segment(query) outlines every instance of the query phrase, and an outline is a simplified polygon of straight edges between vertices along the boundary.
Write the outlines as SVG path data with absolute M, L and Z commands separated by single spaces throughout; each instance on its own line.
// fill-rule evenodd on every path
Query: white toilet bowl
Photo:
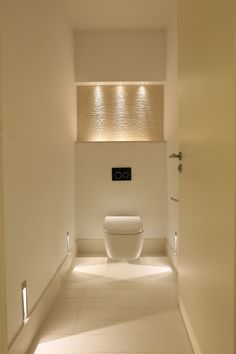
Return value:
M 142 250 L 143 244 L 143 226 L 141 220 L 139 216 L 106 216 L 104 220 L 104 238 L 106 251 L 109 258 L 119 260 L 133 260 L 139 258 Z

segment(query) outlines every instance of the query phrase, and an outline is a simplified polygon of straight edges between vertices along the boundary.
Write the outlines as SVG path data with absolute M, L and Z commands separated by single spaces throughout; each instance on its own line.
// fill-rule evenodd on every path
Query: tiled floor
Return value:
M 74 265 L 63 287 L 33 345 L 28 354 L 73 354 L 77 353 L 84 354 L 96 353 L 117 354 L 125 353 L 180 354 L 194 354 L 177 304 L 177 279 L 175 274 L 172 270 L 166 257 L 145 257 L 133 262 L 117 262 L 102 258 L 84 258 L 80 257 L 75 260 Z

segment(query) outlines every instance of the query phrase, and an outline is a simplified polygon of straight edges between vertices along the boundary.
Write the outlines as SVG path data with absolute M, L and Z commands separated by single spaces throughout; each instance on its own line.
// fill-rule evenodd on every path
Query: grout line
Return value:
M 150 296 L 135 296 L 133 297 L 117 296 L 115 291 L 121 291 L 125 293 L 127 291 L 134 291 L 137 293 L 142 289 L 138 287 L 118 288 L 106 288 L 106 283 L 98 285 L 93 282 L 84 282 L 80 297 L 74 296 L 65 297 L 67 296 L 58 297 L 58 299 L 75 299 L 80 300 L 79 306 L 75 308 L 76 314 L 75 319 L 67 319 L 73 321 L 72 331 L 57 334 L 49 331 L 48 335 L 63 336 L 69 335 L 70 339 L 69 346 L 74 336 L 85 336 L 92 339 L 94 337 L 117 336 L 121 337 L 138 336 L 144 337 L 147 336 L 165 336 L 163 337 L 174 336 L 180 338 L 184 346 L 183 353 L 188 353 L 188 349 L 185 343 L 186 335 L 182 326 L 181 315 L 178 315 L 179 309 L 177 295 L 165 296 L 167 295 L 158 296 L 158 294 Z M 178 328 L 178 325 L 180 328 L 178 332 L 174 330 L 168 333 L 156 330 L 154 333 L 142 333 L 138 332 L 128 333 L 113 333 L 109 332 L 99 333 L 94 333 L 83 332 L 76 332 L 76 324 L 85 322 L 90 324 L 102 322 L 113 325 L 118 324 L 126 323 L 141 320 L 141 330 L 142 328 L 142 320 L 151 321 L 155 325 L 155 321 L 159 322 L 160 321 L 168 321 Z M 150 303 L 150 300 L 154 300 L 158 301 L 166 300 L 166 306 L 144 307 L 137 306 L 133 307 L 106 307 L 83 307 L 87 300 L 89 302 L 97 301 L 102 303 L 107 301 L 116 300 L 124 301 L 127 299 L 131 302 L 135 300 L 145 303 Z M 92 315 L 98 311 L 98 313 L 109 312 L 114 310 L 126 312 L 130 310 L 134 312 L 140 310 L 141 316 L 134 317 L 118 318 L 91 318 L 81 317 L 81 311 L 89 311 Z M 108 297 L 94 296 L 89 296 L 89 292 L 100 291 L 112 292 L 113 296 Z M 157 283 L 155 288 L 150 287 L 147 292 L 157 289 L 165 289 L 167 292 L 169 287 L 163 287 Z M 157 354 L 157 352 L 153 351 L 131 351 L 130 353 L 142 354 L 143 353 Z M 130 281 L 126 279 L 116 279 L 111 281 L 115 283 Z M 69 281 L 65 279 L 62 286 L 62 289 L 65 282 L 81 283 L 77 281 Z M 171 307 L 168 303 L 176 300 L 176 304 Z M 61 318 L 55 319 L 50 319 L 63 322 L 65 319 Z M 72 309 L 71 307 L 63 307 L 60 306 L 57 308 Z M 98 354 L 102 352 L 91 351 L 91 353 Z M 67 289 L 79 289 L 79 287 L 73 287 Z M 171 282 L 171 290 L 173 285 L 177 282 Z M 161 314 L 167 312 L 167 316 L 162 316 Z M 150 318 L 153 314 L 156 316 L 152 319 Z M 71 350 L 70 352 L 76 353 L 76 350 Z M 110 352 L 114 354 L 118 354 L 118 352 Z M 91 264 L 85 265 L 83 266 L 92 266 Z M 91 331 L 96 331 L 96 327 L 95 329 L 91 329 Z M 70 348 L 64 352 L 68 353 Z M 146 286 L 144 281 L 142 286 Z M 101 264 L 98 264 L 93 267 L 99 266 Z M 46 331 L 43 335 L 47 335 Z M 71 272 L 67 275 L 70 276 Z M 120 351 L 119 354 L 124 352 Z

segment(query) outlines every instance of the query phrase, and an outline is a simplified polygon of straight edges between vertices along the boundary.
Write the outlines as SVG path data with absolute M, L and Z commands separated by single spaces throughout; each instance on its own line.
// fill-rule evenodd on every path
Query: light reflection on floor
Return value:
M 75 261 L 70 273 L 69 273 L 61 291 L 28 354 L 48 354 L 101 353 L 112 354 L 130 353 L 189 354 L 193 353 L 178 306 L 177 297 L 177 278 L 166 257 L 144 257 L 137 261 L 131 262 L 115 262 L 103 257 L 78 257 Z

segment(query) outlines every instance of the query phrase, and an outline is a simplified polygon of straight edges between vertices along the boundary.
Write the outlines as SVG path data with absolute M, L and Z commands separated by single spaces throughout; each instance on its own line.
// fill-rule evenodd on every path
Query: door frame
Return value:
M 0 352 L 3 354 L 7 354 L 7 326 L 6 303 L 6 282 L 5 259 L 5 252 L 4 231 L 4 226 L 3 203 L 3 140 L 2 117 L 1 82 L 0 84 Z M 0 32 L 0 73 L 2 67 L 1 58 L 2 46 L 1 48 L 2 38 L 2 26 Z M 2 7 L 0 2 L 0 13 L 2 14 L 1 7 Z M 2 23 L 2 18 L 0 18 L 0 23 Z

